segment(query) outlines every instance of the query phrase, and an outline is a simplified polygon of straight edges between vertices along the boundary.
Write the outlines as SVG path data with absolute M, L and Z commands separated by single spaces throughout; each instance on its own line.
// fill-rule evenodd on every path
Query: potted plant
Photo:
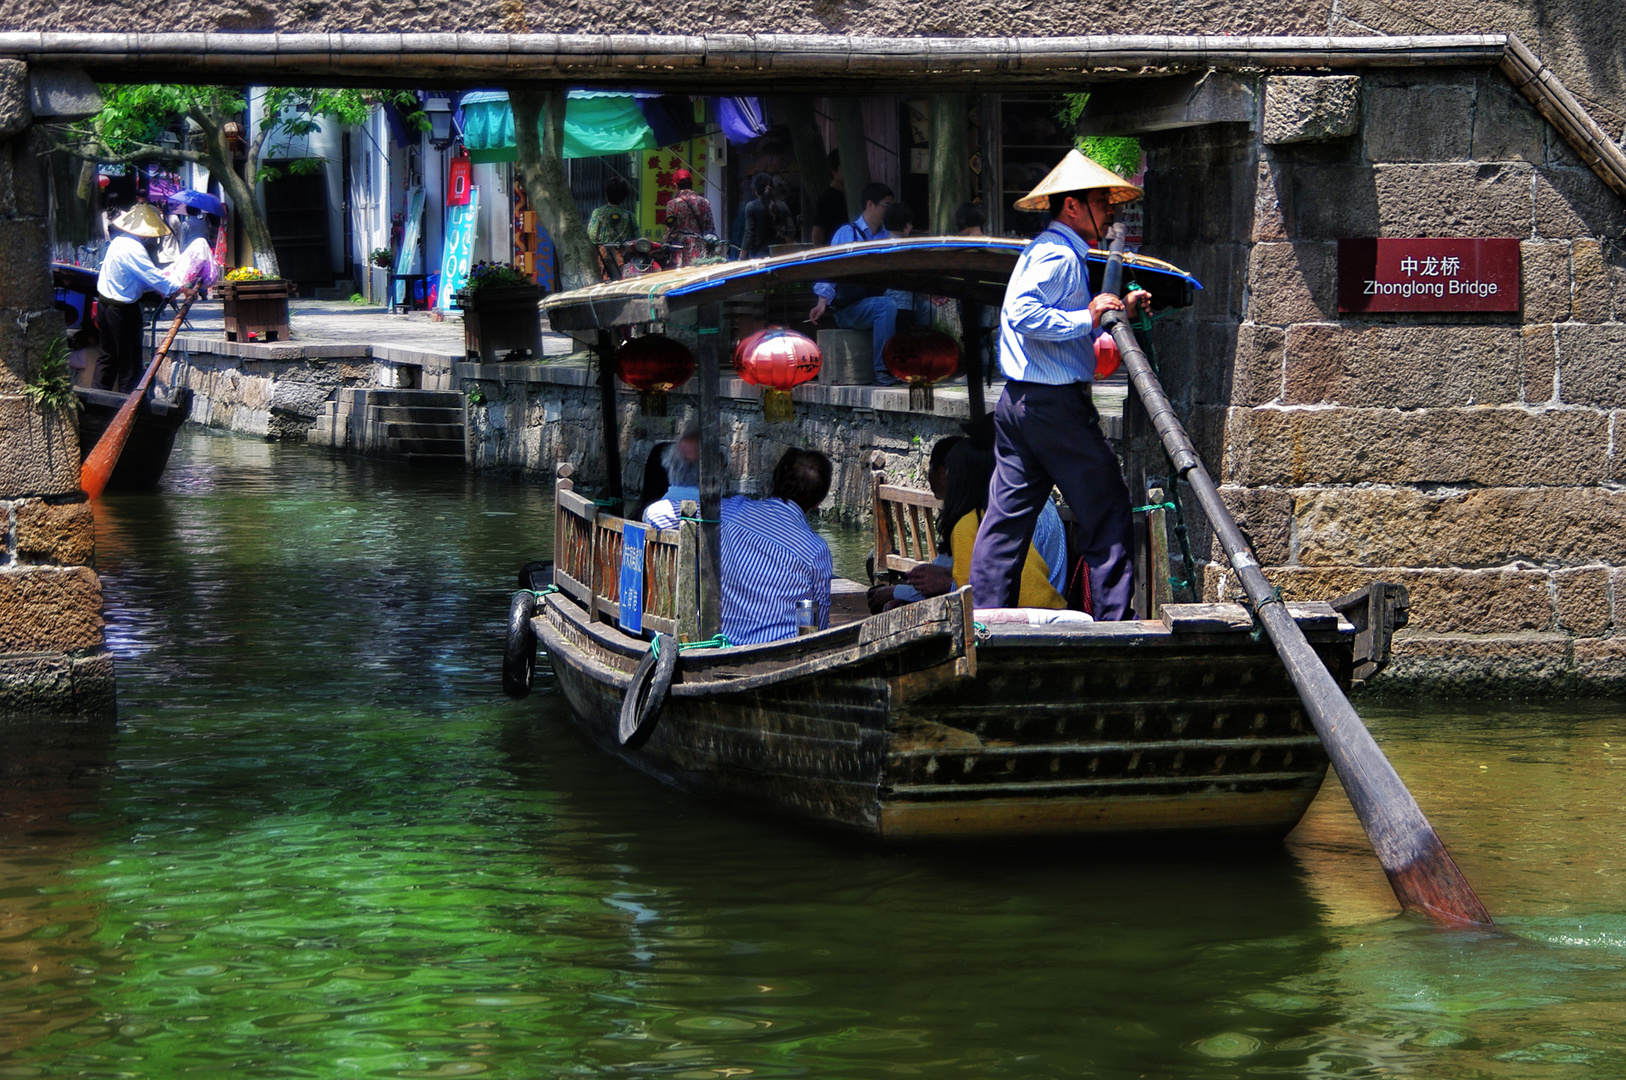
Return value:
M 217 287 L 223 302 L 223 315 L 226 338 L 230 341 L 247 341 L 257 337 L 263 341 L 286 341 L 289 337 L 289 281 L 275 277 L 269 277 L 255 267 L 239 267 L 227 273 Z
M 499 357 L 510 358 L 520 355 L 541 358 L 539 286 L 520 270 L 508 264 L 490 264 L 482 262 L 472 268 L 462 288 L 453 298 L 464 313 L 466 355 L 479 358 L 482 363 L 496 363 Z

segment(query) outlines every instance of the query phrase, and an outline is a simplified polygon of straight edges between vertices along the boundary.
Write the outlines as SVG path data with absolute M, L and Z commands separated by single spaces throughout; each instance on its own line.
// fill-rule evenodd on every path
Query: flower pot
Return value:
M 518 353 L 530 359 L 540 359 L 542 352 L 540 337 L 540 287 L 534 285 L 492 287 L 456 293 L 455 300 L 464 313 L 465 342 L 466 354 L 488 364 Z
M 256 337 L 262 341 L 286 341 L 289 337 L 289 282 L 282 279 L 275 280 L 223 281 L 216 287 L 223 301 L 225 334 L 228 341 L 247 341 Z

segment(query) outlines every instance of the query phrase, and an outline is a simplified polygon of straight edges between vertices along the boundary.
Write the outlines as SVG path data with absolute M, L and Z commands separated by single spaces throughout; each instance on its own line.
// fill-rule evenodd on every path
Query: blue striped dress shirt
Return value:
M 1007 287 L 1000 318 L 1000 368 L 1007 379 L 1053 385 L 1094 382 L 1095 359 L 1091 343 L 1099 333 L 1087 308 L 1092 298 L 1084 261 L 1089 245 L 1069 227 L 1053 222 L 1028 245 L 1021 255 Z
M 820 628 L 828 628 L 833 561 L 827 543 L 812 531 L 801 508 L 780 498 L 754 499 L 737 495 L 722 502 L 720 518 L 721 631 L 735 646 L 771 642 L 796 637 L 795 603 L 803 598 L 815 600 Z

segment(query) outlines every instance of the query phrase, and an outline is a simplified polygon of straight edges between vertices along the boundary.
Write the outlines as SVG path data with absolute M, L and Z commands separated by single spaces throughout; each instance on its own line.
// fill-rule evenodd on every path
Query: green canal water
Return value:
M 1335 783 L 1284 847 L 1260 855 L 1019 850 L 893 853 L 692 802 L 592 752 L 549 690 L 514 704 L 498 693 L 499 642 L 515 568 L 547 550 L 547 492 L 534 485 L 398 468 L 232 438 L 189 433 L 160 495 L 109 497 L 97 507 L 99 560 L 119 675 L 120 721 L 107 730 L 0 728 L 14 758 L 0 808 L 0 1079 L 19 1077 L 1010 1077 L 1590 1077 L 1626 1075 L 1626 855 L 1621 808 L 1626 720 L 1620 705 L 1364 707 L 1374 729 L 1507 932 L 1494 936 L 1441 932 L 1400 917 Z

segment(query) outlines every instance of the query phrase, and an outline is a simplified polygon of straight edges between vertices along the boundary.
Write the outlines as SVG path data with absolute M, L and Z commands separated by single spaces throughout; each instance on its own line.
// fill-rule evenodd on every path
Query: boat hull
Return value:
M 143 400 L 136 413 L 135 421 L 107 486 L 108 490 L 151 490 L 156 488 L 168 463 L 178 431 L 189 417 L 193 402 L 192 390 L 178 387 L 170 400 L 155 398 L 150 392 Z M 114 391 L 76 386 L 75 391 L 82 405 L 79 416 L 79 438 L 82 455 L 88 455 L 114 418 L 128 395 Z
M 1175 633 L 1162 623 L 1103 624 L 1066 631 L 995 628 L 982 642 L 955 640 L 953 613 L 880 651 L 836 634 L 825 654 L 802 651 L 779 660 L 755 655 L 731 670 L 722 651 L 708 650 L 704 667 L 675 684 L 650 741 L 634 751 L 620 746 L 616 736 L 621 702 L 643 644 L 602 624 L 590 624 L 569 601 L 551 596 L 534 624 L 579 726 L 602 748 L 673 787 L 739 807 L 853 831 L 887 844 L 1056 837 L 1199 836 L 1280 837 L 1297 823 L 1322 783 L 1328 761 L 1270 644 L 1244 633 Z M 1347 685 L 1351 658 L 1348 632 L 1309 633 L 1334 676 Z

